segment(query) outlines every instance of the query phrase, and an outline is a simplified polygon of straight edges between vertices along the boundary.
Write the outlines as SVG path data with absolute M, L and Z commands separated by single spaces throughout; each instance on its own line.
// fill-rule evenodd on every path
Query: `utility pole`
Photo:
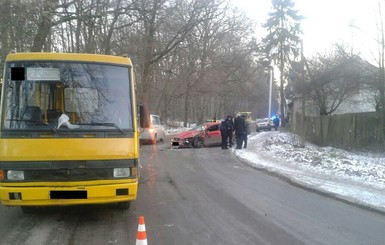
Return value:
M 270 73 L 269 86 L 269 103 L 268 118 L 271 118 L 272 113 L 271 115 L 272 99 L 272 85 L 274 78 L 273 79 L 274 75 L 274 71 L 272 66 L 270 66 L 269 69 Z

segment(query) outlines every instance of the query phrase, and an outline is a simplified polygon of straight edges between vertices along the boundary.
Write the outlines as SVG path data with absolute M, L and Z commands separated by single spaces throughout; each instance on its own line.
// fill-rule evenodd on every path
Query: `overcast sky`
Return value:
M 376 26 L 378 14 L 378 0 L 294 0 L 295 4 L 295 9 L 299 11 L 299 14 L 305 17 L 302 23 L 305 55 L 310 56 L 318 52 L 323 52 L 328 51 L 333 43 L 345 43 L 352 47 L 355 53 L 360 53 L 368 59 L 373 59 L 377 54 L 377 47 L 374 41 L 376 38 Z M 271 6 L 271 0 L 233 0 L 234 4 L 245 11 L 249 17 L 255 20 L 260 24 L 265 23 Z M 383 5 L 385 9 L 385 0 L 380 0 Z

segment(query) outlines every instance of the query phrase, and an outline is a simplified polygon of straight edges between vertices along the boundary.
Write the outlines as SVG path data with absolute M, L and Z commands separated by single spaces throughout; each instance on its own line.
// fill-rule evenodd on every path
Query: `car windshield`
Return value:
M 262 123 L 271 121 L 268 119 L 257 119 L 257 123 Z
M 190 131 L 200 131 L 205 130 L 206 126 L 204 125 L 198 125 L 194 127 L 189 130 Z
M 133 128 L 131 109 L 130 82 L 130 75 L 128 67 L 108 65 L 70 62 L 28 62 L 16 63 L 8 63 L 8 68 L 10 72 L 5 78 L 5 102 L 3 107 L 5 118 L 3 122 L 3 129 L 16 130 L 24 130 L 28 129 L 41 130 L 46 130 L 50 128 L 60 128 L 64 125 L 71 129 L 89 129 L 94 130 L 98 129 L 127 130 Z M 64 118 L 60 123 L 59 118 Z M 78 126 L 68 126 L 73 124 Z

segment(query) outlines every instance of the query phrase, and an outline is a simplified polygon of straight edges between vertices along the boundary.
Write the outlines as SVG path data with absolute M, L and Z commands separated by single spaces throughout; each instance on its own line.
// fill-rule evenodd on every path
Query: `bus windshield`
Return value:
M 47 130 L 51 129 L 90 130 L 106 129 L 117 130 L 132 130 L 133 126 L 131 89 L 130 84 L 130 67 L 124 66 L 79 62 L 35 61 L 7 62 L 4 81 L 5 85 L 2 128 L 6 130 Z M 68 121 L 64 124 L 59 120 L 64 114 Z

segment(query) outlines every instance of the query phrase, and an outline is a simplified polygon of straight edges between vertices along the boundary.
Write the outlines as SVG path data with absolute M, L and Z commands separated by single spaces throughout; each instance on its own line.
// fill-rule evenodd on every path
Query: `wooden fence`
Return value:
M 344 149 L 371 150 L 381 151 L 385 150 L 385 146 L 383 132 L 381 129 L 381 112 L 368 112 L 364 113 L 355 113 L 330 116 L 310 117 L 303 117 L 301 114 L 297 113 L 291 124 L 291 130 L 309 141 L 322 146 L 333 146 Z

